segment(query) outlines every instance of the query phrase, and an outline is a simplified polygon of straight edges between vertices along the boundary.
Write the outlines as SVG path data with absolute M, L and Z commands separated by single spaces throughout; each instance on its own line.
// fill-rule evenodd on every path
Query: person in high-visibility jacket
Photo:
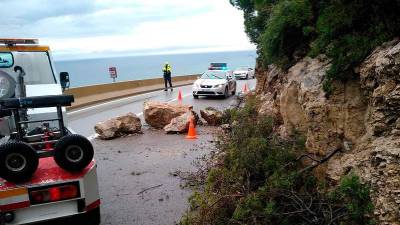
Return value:
M 169 82 L 169 85 L 171 89 L 171 91 L 173 90 L 172 85 L 171 70 L 172 70 L 171 67 L 167 61 L 164 66 L 162 72 L 163 70 L 163 75 L 164 79 L 165 87 L 164 91 L 167 91 L 168 87 L 167 85 Z

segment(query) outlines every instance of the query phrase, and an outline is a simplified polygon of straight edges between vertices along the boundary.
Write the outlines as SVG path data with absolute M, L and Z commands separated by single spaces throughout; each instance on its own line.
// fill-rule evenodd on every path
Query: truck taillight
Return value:
M 58 186 L 47 187 L 39 189 L 31 190 L 29 191 L 29 195 L 30 201 L 32 205 L 39 204 L 54 202 L 65 200 L 72 199 L 80 197 L 80 194 L 79 187 L 78 183 L 71 183 L 67 184 L 63 184 Z

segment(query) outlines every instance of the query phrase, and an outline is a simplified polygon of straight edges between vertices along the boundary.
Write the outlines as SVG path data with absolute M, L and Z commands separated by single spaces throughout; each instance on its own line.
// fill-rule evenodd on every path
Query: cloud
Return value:
M 244 49 L 255 48 L 249 42 L 244 32 L 242 13 L 230 6 L 229 0 L 150 0 L 72 0 L 64 1 L 44 0 L 3 0 L 0 12 L 0 28 L 7 37 L 34 37 L 41 38 L 45 43 L 50 44 L 56 56 L 66 58 L 76 55 L 118 54 L 132 53 L 175 52 L 199 50 Z

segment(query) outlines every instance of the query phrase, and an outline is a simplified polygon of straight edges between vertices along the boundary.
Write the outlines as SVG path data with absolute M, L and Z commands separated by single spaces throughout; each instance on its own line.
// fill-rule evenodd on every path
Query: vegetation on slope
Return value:
M 298 135 L 289 140 L 283 140 L 276 136 L 274 131 L 275 123 L 273 118 L 258 115 L 257 100 L 253 97 L 248 99 L 245 107 L 241 109 L 232 109 L 225 112 L 225 122 L 230 123 L 233 130 L 221 136 L 216 146 L 219 151 L 219 158 L 215 167 L 211 169 L 205 182 L 204 190 L 197 192 L 190 198 L 191 209 L 181 221 L 181 225 L 192 225 L 261 224 L 373 224 L 368 216 L 373 209 L 369 195 L 369 187 L 360 183 L 358 177 L 354 175 L 347 175 L 336 189 L 329 189 L 312 175 L 312 167 L 305 167 L 301 159 L 304 153 L 304 139 Z
M 307 55 L 314 56 L 321 54 L 327 55 L 332 61 L 332 66 L 328 72 L 326 79 L 327 83 L 333 79 L 350 79 L 353 75 L 353 68 L 359 64 L 371 51 L 375 47 L 395 37 L 400 36 L 400 0 L 280 0 L 230 0 L 231 4 L 244 11 L 246 31 L 251 41 L 258 46 L 261 62 L 265 65 L 273 63 L 286 68 L 293 64 L 298 59 Z

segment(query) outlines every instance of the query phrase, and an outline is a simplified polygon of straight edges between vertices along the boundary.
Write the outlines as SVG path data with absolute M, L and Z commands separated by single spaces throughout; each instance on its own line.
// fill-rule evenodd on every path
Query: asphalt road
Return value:
M 132 112 L 143 118 L 142 111 L 144 101 L 176 102 L 179 88 L 183 95 L 183 104 L 193 105 L 196 111 L 211 106 L 222 110 L 228 106 L 232 99 L 208 98 L 193 99 L 191 92 L 191 86 L 176 88 L 173 92 L 159 91 L 109 102 L 86 108 L 73 111 L 68 113 L 68 126 L 78 133 L 90 138 L 95 148 L 95 157 L 98 163 L 98 175 L 102 205 L 101 204 L 102 225 L 169 225 L 177 223 L 188 207 L 187 200 L 191 193 L 191 189 L 181 188 L 182 182 L 179 178 L 170 175 L 178 170 L 185 171 L 190 171 L 195 169 L 193 161 L 202 156 L 210 153 L 213 149 L 212 141 L 217 130 L 212 127 L 198 127 L 198 140 L 193 141 L 186 140 L 183 135 L 167 135 L 160 131 L 152 129 L 144 124 L 143 135 L 135 135 L 108 141 L 94 139 L 94 124 L 125 113 Z M 237 92 L 241 91 L 245 83 L 252 89 L 255 85 L 255 80 L 237 81 Z

